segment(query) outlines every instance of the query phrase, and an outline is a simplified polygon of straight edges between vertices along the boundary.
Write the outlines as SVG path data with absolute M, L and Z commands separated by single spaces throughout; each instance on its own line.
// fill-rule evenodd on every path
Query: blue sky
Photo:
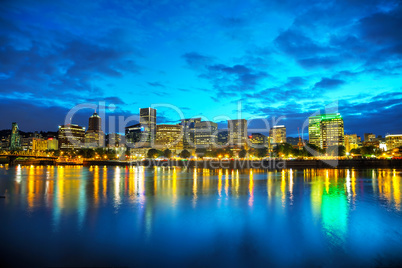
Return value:
M 13 121 L 18 122 L 21 130 L 57 130 L 57 125 L 62 124 L 68 111 L 77 104 L 105 102 L 117 106 L 113 112 L 107 111 L 107 115 L 128 117 L 138 113 L 139 108 L 161 103 L 166 103 L 179 107 L 186 117 L 201 116 L 225 126 L 221 115 L 236 119 L 238 103 L 242 103 L 242 118 L 267 118 L 272 126 L 272 118 L 284 117 L 280 124 L 286 124 L 289 136 L 297 136 L 297 128 L 301 127 L 309 115 L 335 102 L 345 121 L 345 133 L 372 132 L 380 135 L 402 133 L 402 6 L 398 1 L 351 0 L 335 1 L 209 1 L 14 1 L 3 1 L 0 10 L 0 129 L 10 128 Z M 176 123 L 180 116 L 170 108 L 158 108 L 158 123 Z M 87 126 L 87 121 L 92 112 L 88 108 L 74 117 L 73 122 Z M 261 122 L 254 120 L 252 126 L 261 127 Z

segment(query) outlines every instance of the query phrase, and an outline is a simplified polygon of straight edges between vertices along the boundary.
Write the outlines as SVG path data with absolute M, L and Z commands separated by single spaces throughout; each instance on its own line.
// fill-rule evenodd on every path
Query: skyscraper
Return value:
M 12 128 L 10 140 L 10 150 L 16 150 L 20 149 L 21 143 L 21 139 L 19 131 L 18 124 L 15 122 L 12 123 Z
M 89 126 L 87 131 L 85 135 L 85 140 L 86 146 L 91 147 L 104 147 L 104 142 L 105 136 L 103 130 L 102 132 L 101 117 L 95 112 L 89 119 Z
M 195 123 L 195 136 L 194 140 L 195 142 L 196 148 L 209 148 L 214 146 L 217 142 L 217 130 L 218 126 L 217 123 L 216 123 L 209 121 L 201 121 L 203 122 L 199 122 Z
M 318 116 L 313 116 L 309 117 L 309 124 L 308 128 L 309 136 L 309 143 L 314 145 L 320 148 L 322 148 L 321 129 L 321 122 L 322 116 L 320 115 L 316 115 Z
M 283 125 L 278 125 L 272 127 L 269 132 L 269 135 L 271 139 L 272 143 L 277 144 L 286 143 L 286 127 Z
M 182 119 L 180 124 L 179 125 L 183 126 L 183 148 L 186 149 L 190 149 L 195 147 L 195 124 L 201 122 L 201 118 L 192 118 L 188 119 Z
M 321 148 L 326 149 L 332 146 L 339 146 L 344 145 L 344 123 L 341 115 L 339 113 L 335 114 L 326 114 L 315 116 L 309 117 L 309 142 Z
M 147 142 L 152 146 L 154 143 L 155 138 L 156 134 L 156 109 L 150 108 L 141 108 L 140 111 L 140 123 L 143 128 L 144 126 L 144 133 L 146 133 L 147 137 L 146 142 Z
M 238 119 L 236 120 L 228 120 L 228 133 L 229 145 L 234 146 L 240 147 L 242 146 L 246 146 L 247 142 L 247 120 L 243 119 Z

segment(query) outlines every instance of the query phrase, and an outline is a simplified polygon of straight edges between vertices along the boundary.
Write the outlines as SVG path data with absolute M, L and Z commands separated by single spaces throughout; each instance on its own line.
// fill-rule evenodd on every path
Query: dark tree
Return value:
M 256 156 L 260 158 L 266 157 L 268 153 L 268 149 L 264 147 L 265 148 L 261 148 L 257 149 Z
M 191 155 L 189 151 L 185 150 L 184 150 L 180 153 L 180 157 L 183 158 L 189 158 Z
M 238 156 L 239 154 L 239 158 L 245 158 L 247 155 L 247 151 L 245 149 L 243 149 L 240 151 L 239 152 Z
M 149 158 L 157 158 L 159 155 L 159 153 L 157 149 L 150 149 L 149 151 L 148 149 L 147 156 Z
M 165 151 L 164 149 L 163 156 L 167 158 L 171 158 L 172 154 L 172 151 L 168 149 L 166 149 Z

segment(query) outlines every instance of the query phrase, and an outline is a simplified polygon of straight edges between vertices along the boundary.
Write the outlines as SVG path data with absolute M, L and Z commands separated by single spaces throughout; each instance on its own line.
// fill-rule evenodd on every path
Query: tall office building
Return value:
M 95 112 L 89 119 L 89 126 L 87 131 L 85 135 L 85 142 L 87 147 L 104 147 L 105 140 L 105 136 L 103 130 L 102 132 L 101 117 Z
M 183 126 L 179 125 L 160 124 L 156 126 L 156 130 L 155 147 L 161 149 L 183 149 Z
M 190 149 L 195 147 L 195 124 L 201 122 L 201 118 L 192 118 L 188 119 L 182 119 L 180 124 L 179 125 L 183 126 L 183 148 L 186 149 Z
M 201 121 L 203 122 L 199 122 L 195 123 L 195 135 L 194 139 L 196 148 L 209 148 L 214 147 L 217 143 L 217 131 L 218 127 L 217 123 L 216 123 L 209 121 Z
M 286 127 L 283 125 L 276 125 L 278 126 L 274 126 L 270 129 L 269 134 L 272 143 L 277 144 L 286 143 Z
M 18 125 L 15 121 L 14 123 L 13 121 L 12 126 L 10 141 L 10 150 L 16 150 L 20 149 L 21 145 L 21 139 L 19 131 Z
M 59 149 L 72 149 L 84 147 L 85 137 L 85 127 L 82 127 L 75 124 L 69 124 L 65 125 L 60 125 L 58 131 Z
M 247 144 L 247 120 L 243 119 L 239 119 L 235 120 L 228 120 L 228 133 L 229 145 L 231 146 L 235 146 L 239 147 L 248 145 Z
M 309 142 L 321 148 L 326 149 L 332 146 L 339 146 L 344 145 L 344 123 L 341 115 L 339 113 L 335 114 L 326 114 L 315 116 L 309 117 Z
M 156 109 L 150 108 L 141 108 L 140 111 L 140 123 L 143 128 L 144 126 L 144 133 L 145 133 L 147 137 L 146 142 L 148 142 L 151 146 L 154 144 L 156 133 Z
M 309 143 L 321 148 L 322 148 L 321 129 L 321 122 L 322 116 L 320 115 L 316 116 L 313 116 L 309 117 L 309 124 L 308 128 L 309 136 Z
M 391 150 L 395 148 L 401 147 L 402 145 L 402 134 L 396 134 L 392 135 L 385 135 L 386 143 L 387 150 Z

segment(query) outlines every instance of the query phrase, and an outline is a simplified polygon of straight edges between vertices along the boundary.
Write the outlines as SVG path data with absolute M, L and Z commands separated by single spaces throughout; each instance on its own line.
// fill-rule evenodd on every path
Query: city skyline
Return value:
M 57 130 L 56 126 L 62 124 L 68 111 L 77 104 L 106 102 L 117 106 L 112 115 L 130 116 L 137 113 L 139 107 L 149 107 L 155 103 L 169 103 L 182 109 L 186 118 L 205 116 L 210 120 L 216 115 L 225 114 L 235 119 L 238 100 L 242 102 L 243 118 L 285 116 L 286 120 L 279 122 L 287 126 L 289 136 L 297 136 L 297 129 L 313 113 L 336 100 L 345 121 L 345 133 L 356 133 L 361 136 L 368 131 L 382 135 L 402 132 L 401 53 L 401 38 L 399 29 L 402 25 L 401 6 L 398 1 L 337 1 L 301 1 L 296 4 L 290 1 L 275 1 L 227 2 L 213 3 L 202 1 L 183 3 L 179 1 L 124 3 L 115 4 L 111 2 L 75 4 L 66 0 L 56 4 L 43 2 L 5 1 L 1 10 L 2 64 L 0 68 L 1 101 L 0 112 L 9 115 L 0 119 L 0 129 L 8 129 L 12 121 L 18 123 L 24 131 Z M 175 123 L 180 120 L 172 111 L 159 109 L 159 123 Z M 74 124 L 86 125 L 87 116 L 80 116 Z M 226 122 L 217 122 L 221 129 Z M 82 114 L 92 113 L 89 109 Z

